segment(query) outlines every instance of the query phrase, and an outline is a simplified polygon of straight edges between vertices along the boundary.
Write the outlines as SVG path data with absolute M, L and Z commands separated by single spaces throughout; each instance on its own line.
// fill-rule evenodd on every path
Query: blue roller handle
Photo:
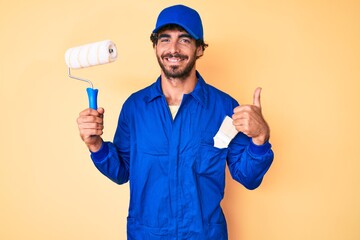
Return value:
M 89 103 L 89 107 L 92 109 L 97 110 L 97 101 L 98 89 L 88 88 L 86 89 L 87 91 Z

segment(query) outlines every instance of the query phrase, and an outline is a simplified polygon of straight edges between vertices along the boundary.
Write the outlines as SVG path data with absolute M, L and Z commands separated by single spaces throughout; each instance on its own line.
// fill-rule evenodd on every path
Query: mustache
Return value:
M 162 55 L 162 58 L 171 58 L 175 57 L 173 58 L 187 59 L 187 56 L 185 55 L 180 54 L 176 53 L 174 54 L 169 53 Z

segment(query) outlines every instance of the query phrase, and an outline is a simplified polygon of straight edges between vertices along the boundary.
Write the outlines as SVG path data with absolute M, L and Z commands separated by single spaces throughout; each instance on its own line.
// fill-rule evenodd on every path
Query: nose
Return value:
M 174 54 L 175 53 L 179 53 L 180 49 L 177 41 L 172 41 L 169 46 L 169 49 L 170 53 Z

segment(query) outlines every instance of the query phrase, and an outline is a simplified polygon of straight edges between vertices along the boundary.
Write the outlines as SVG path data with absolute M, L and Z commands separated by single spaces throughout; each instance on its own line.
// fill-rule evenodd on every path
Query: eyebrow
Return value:
M 159 35 L 158 38 L 167 38 L 171 36 L 169 34 L 165 34 L 163 33 Z
M 193 38 L 190 34 L 186 33 L 182 34 L 178 37 L 181 38 L 186 37 L 187 38 L 191 38 L 192 39 Z
M 193 38 L 190 34 L 186 33 L 184 33 L 180 35 L 179 38 L 191 38 L 191 39 Z M 172 37 L 168 34 L 163 33 L 161 34 L 160 34 L 158 38 L 160 39 L 161 38 L 167 38 Z

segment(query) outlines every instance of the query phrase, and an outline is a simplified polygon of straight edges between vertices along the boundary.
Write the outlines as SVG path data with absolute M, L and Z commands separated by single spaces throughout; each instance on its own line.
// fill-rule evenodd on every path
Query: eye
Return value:
M 183 43 L 187 44 L 191 43 L 191 40 L 188 38 L 181 38 L 180 42 Z
M 162 43 L 165 43 L 170 41 L 169 38 L 161 38 L 158 40 Z

